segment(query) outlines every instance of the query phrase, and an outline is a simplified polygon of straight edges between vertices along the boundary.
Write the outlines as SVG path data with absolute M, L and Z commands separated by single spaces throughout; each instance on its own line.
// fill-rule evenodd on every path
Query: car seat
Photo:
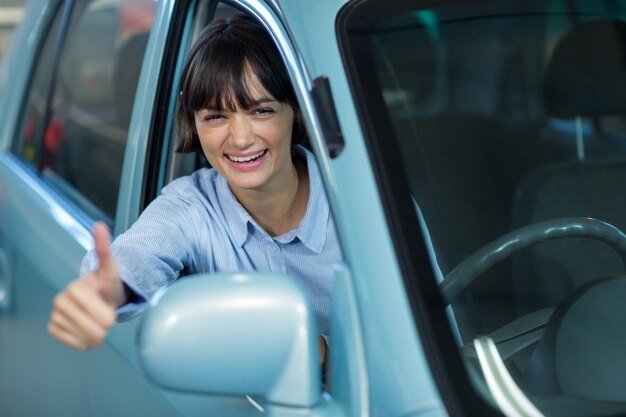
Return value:
M 594 128 L 586 134 L 580 129 L 568 137 L 570 158 L 533 169 L 522 179 L 517 187 L 513 209 L 513 227 L 517 228 L 548 219 L 573 216 L 593 217 L 610 223 L 622 230 L 626 230 L 626 157 L 622 153 L 626 144 L 626 135 L 609 136 Z M 584 23 L 562 37 L 557 45 L 547 68 L 544 83 L 544 96 L 546 112 L 551 117 L 574 120 L 580 124 L 583 117 L 596 119 L 596 125 L 600 117 L 626 114 L 626 23 L 618 20 L 601 19 Z M 594 278 L 623 272 L 623 266 L 618 256 L 603 244 L 587 239 L 579 238 L 543 243 L 515 256 L 513 260 L 513 275 L 518 315 L 540 308 L 554 306 L 567 294 L 578 286 Z

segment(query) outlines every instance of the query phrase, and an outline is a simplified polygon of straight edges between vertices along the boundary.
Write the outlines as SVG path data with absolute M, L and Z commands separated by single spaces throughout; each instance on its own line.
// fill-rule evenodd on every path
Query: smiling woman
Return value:
M 204 109 L 210 109 L 215 111 L 244 109 L 249 110 L 256 107 L 268 100 L 286 104 L 298 114 L 294 121 L 293 144 L 303 144 L 306 140 L 306 135 L 300 115 L 298 103 L 280 54 L 265 31 L 251 19 L 240 15 L 237 19 L 237 25 L 233 24 L 234 20 L 217 22 L 202 33 L 189 53 L 181 82 L 181 97 L 177 109 L 177 120 L 181 142 L 178 150 L 184 152 L 201 149 L 195 129 L 195 112 Z
M 296 99 L 279 54 L 267 33 L 250 18 L 240 14 L 213 24 L 204 30 L 189 53 L 181 78 L 182 89 L 176 113 L 181 152 L 201 149 L 213 168 L 205 168 L 171 182 L 143 213 L 135 224 L 109 246 L 108 231 L 100 224 L 94 229 L 95 249 L 84 258 L 81 276 L 56 297 L 49 327 L 51 333 L 62 342 L 78 350 L 100 345 L 114 321 L 115 312 L 120 320 L 136 315 L 157 290 L 175 280 L 183 273 L 261 271 L 289 273 L 301 284 L 314 310 L 320 336 L 328 334 L 333 267 L 341 260 L 341 253 L 317 166 L 312 155 L 300 145 L 305 137 Z

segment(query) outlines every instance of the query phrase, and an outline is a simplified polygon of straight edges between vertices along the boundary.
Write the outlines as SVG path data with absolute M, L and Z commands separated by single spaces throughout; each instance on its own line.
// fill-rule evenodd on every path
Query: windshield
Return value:
M 626 412 L 626 297 L 626 235 L 626 127 L 626 1 L 534 1 L 412 2 L 412 9 L 374 1 L 367 2 L 368 13 L 350 21 L 343 40 L 344 50 L 368 140 L 396 149 L 395 162 L 402 161 L 400 169 L 415 205 L 415 213 L 426 237 L 436 280 L 448 310 L 449 322 L 465 364 L 481 374 L 473 341 L 486 337 L 494 342 L 510 376 L 544 414 L 565 416 L 618 414 Z

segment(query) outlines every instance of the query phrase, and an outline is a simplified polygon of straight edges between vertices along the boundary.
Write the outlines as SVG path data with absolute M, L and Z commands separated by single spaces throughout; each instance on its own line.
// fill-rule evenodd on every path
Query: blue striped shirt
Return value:
M 122 321 L 133 317 L 145 307 L 145 303 L 158 289 L 175 281 L 181 273 L 189 274 L 215 272 L 268 271 L 288 274 L 296 280 L 304 291 L 314 311 L 320 334 L 328 335 L 330 310 L 330 296 L 334 266 L 341 260 L 342 255 L 318 168 L 312 154 L 305 150 L 310 182 L 310 192 L 305 215 L 297 228 L 279 236 L 272 237 L 260 227 L 233 195 L 225 179 L 213 169 L 201 169 L 188 176 L 178 178 L 163 188 L 162 193 L 149 205 L 131 228 L 116 238 L 111 247 L 113 256 L 118 263 L 121 278 L 139 296 L 137 301 L 118 308 L 118 320 Z M 81 275 L 96 268 L 98 261 L 94 252 L 90 251 L 83 260 Z

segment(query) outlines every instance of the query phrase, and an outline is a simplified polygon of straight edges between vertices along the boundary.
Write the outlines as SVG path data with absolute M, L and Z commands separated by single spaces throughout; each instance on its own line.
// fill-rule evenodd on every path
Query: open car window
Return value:
M 626 222 L 626 66 L 626 1 L 564 2 L 443 1 L 439 7 L 423 7 L 430 2 L 409 2 L 393 9 L 381 2 L 363 1 L 346 9 L 340 34 L 345 60 L 351 64 L 351 80 L 371 150 L 380 149 L 380 177 L 400 178 L 405 186 L 386 191 L 392 200 L 415 202 L 414 214 L 425 235 L 434 273 L 412 279 L 436 281 L 457 347 L 472 375 L 482 375 L 474 341 L 486 338 L 494 343 L 511 379 L 545 415 L 598 415 L 626 413 L 626 371 L 622 359 L 626 351 L 622 329 L 626 322 L 626 304 L 617 300 L 625 294 Z

